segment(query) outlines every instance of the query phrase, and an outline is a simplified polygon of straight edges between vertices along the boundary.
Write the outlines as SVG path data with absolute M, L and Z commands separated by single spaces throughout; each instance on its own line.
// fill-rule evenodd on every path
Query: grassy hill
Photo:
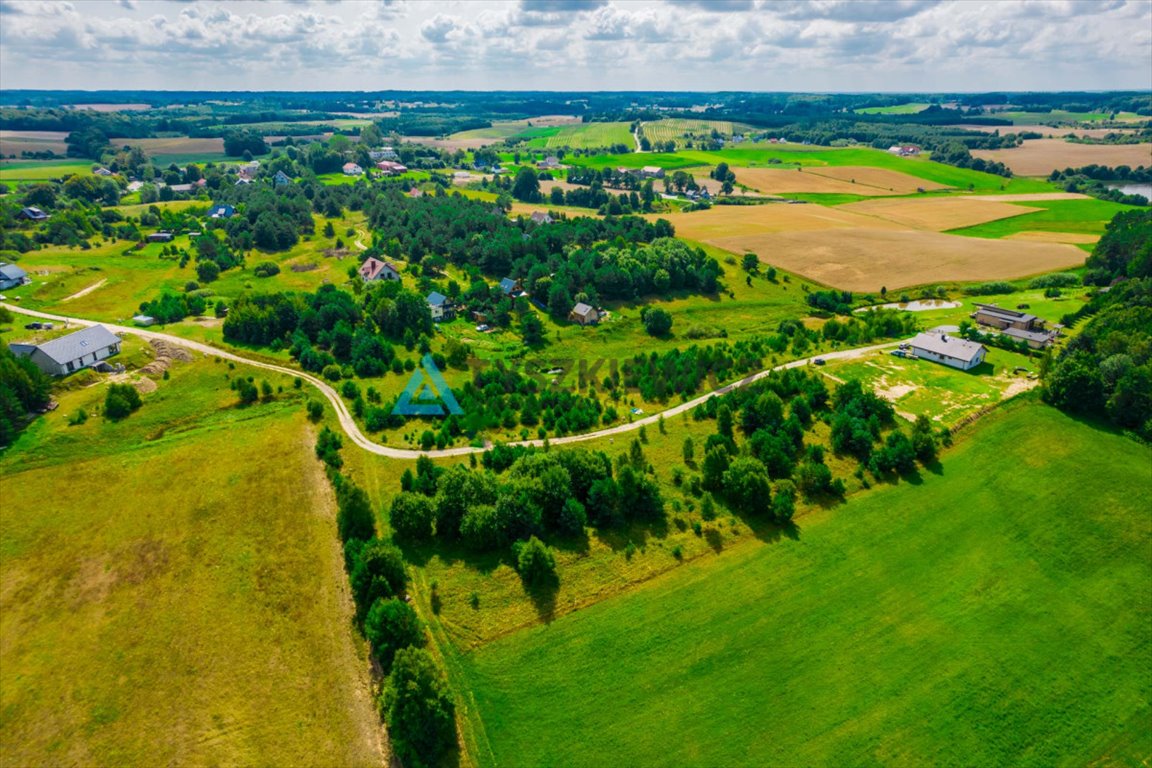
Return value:
M 982 765 L 1135 764 L 1152 754 L 1152 651 L 1147 630 L 1152 613 L 1152 566 L 1146 554 L 1152 523 L 1142 502 L 1152 485 L 1152 455 L 1147 448 L 1039 405 L 1024 405 L 989 417 L 945 458 L 943 473 L 872 493 L 835 510 L 805 516 L 797 539 L 750 545 L 673 572 L 632 593 L 536 628 L 507 636 L 459 659 L 491 748 L 481 761 L 501 765 L 643 765 L 667 755 L 681 765 Z
M 365 652 L 355 639 L 329 488 L 314 457 L 300 399 L 290 385 L 271 403 L 239 408 L 225 378 L 228 365 L 204 361 L 176 364 L 138 412 L 117 424 L 96 415 L 104 385 L 59 392 L 60 409 L 40 418 L 0 459 L 0 751 L 5 765 L 316 765 L 318 755 L 340 765 L 381 765 L 378 722 L 369 696 Z M 81 426 L 68 426 L 66 420 L 81 407 L 92 416 Z

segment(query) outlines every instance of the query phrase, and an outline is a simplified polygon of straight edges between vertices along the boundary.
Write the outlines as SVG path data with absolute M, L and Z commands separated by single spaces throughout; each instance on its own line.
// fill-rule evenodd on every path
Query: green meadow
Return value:
M 1143 501 L 1152 489 L 1152 452 L 1146 447 L 1028 400 L 985 417 L 943 459 L 943 470 L 851 498 L 846 505 L 801 516 L 795 535 L 757 541 L 653 579 L 634 590 L 547 623 L 500 637 L 473 651 L 450 654 L 454 674 L 469 687 L 469 712 L 480 765 L 635 765 L 663 759 L 677 765 L 1138 765 L 1152 753 L 1152 563 L 1147 556 L 1152 520 Z
M 24 160 L 5 160 L 0 163 L 0 182 L 25 182 L 44 181 L 63 177 L 75 174 L 87 174 L 92 170 L 93 162 L 89 160 L 56 160 L 46 161 Z
M 853 111 L 860 114 L 873 114 L 904 115 L 917 114 L 925 110 L 931 105 L 927 103 L 914 103 L 916 102 L 890 106 L 860 108 Z
M 1080 199 L 1076 200 L 1051 200 L 1020 203 L 1025 206 L 1039 208 L 1043 210 L 950 231 L 948 234 L 997 239 L 1022 231 L 1044 231 L 1095 234 L 1101 234 L 1110 220 L 1119 212 L 1138 209 L 1137 207 L 1095 199 Z
M 380 734 L 369 691 L 367 652 L 354 633 L 330 491 L 311 450 L 314 429 L 303 418 L 302 397 L 285 377 L 266 376 L 274 387 L 285 387 L 271 402 L 240 409 L 226 377 L 247 375 L 245 368 L 203 360 L 173 364 L 169 378 L 150 377 L 158 389 L 143 395 L 143 408 L 117 424 L 99 415 L 105 389 L 97 375 L 74 375 L 55 394 L 61 407 L 37 420 L 0 458 L 0 712 L 0 752 L 6 765 L 255 764 L 315 764 L 318 754 L 338 765 L 381 765 Z M 136 366 L 148 358 L 143 342 L 127 341 L 120 360 Z M 82 407 L 90 418 L 76 427 L 67 423 Z

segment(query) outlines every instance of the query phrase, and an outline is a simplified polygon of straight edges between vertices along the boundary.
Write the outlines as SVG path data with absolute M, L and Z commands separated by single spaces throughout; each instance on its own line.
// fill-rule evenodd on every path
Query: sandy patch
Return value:
M 1005 390 L 1001 394 L 1001 399 L 1008 399 L 1016 395 L 1028 391 L 1040 385 L 1039 379 L 1018 378 L 1013 380 Z
M 1056 169 L 1062 170 L 1069 167 L 1081 167 L 1092 164 L 1111 166 L 1128 165 L 1133 167 L 1152 165 L 1152 143 L 1121 145 L 1097 145 L 1072 143 L 1056 138 L 1027 140 L 1018 148 L 995 150 L 972 150 L 973 156 L 1005 163 L 1016 174 L 1026 176 L 1046 176 Z
M 1101 236 L 1095 234 L 1036 231 L 1022 231 L 1010 235 L 1003 239 L 1030 242 L 1043 242 L 1077 244 L 1095 244 Z
M 912 228 L 934 231 L 941 231 L 960 228 L 1031 213 L 1042 209 L 1007 203 L 961 198 L 915 198 L 913 199 L 860 201 L 839 207 L 853 212 L 875 216 Z

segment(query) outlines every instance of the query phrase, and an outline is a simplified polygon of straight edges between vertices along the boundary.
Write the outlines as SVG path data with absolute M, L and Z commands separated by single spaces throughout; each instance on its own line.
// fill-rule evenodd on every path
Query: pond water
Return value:
M 960 302 L 940 300 L 916 300 L 906 303 L 889 303 L 856 309 L 855 312 L 871 311 L 877 309 L 894 309 L 914 312 L 956 308 L 961 306 Z
M 1152 183 L 1135 183 L 1133 184 L 1112 184 L 1106 185 L 1111 189 L 1116 189 L 1125 194 L 1130 194 L 1141 195 L 1152 201 Z

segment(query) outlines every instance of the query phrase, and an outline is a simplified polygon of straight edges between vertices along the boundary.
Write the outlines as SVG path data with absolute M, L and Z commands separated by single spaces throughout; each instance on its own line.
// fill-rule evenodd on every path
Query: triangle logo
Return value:
M 447 414 L 463 414 L 462 410 L 430 354 L 426 354 L 422 360 L 420 367 L 413 371 L 412 375 L 391 413 L 406 416 L 443 416 Z

